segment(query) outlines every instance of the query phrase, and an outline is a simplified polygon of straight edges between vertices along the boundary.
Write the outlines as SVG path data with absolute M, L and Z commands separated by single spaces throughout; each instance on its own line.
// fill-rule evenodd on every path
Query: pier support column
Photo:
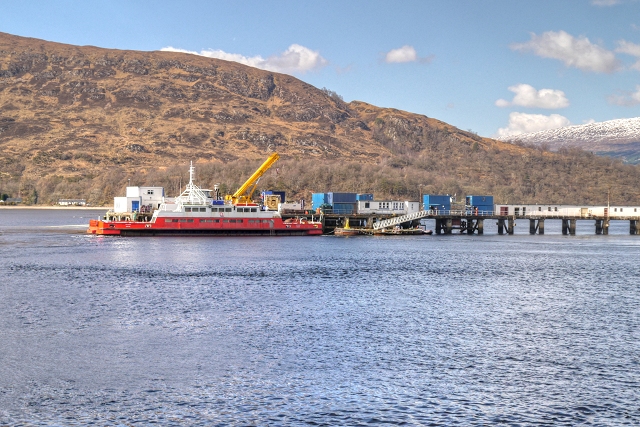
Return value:
M 514 233 L 515 222 L 514 218 L 510 217 L 512 218 L 508 218 L 507 224 L 508 224 L 507 228 L 507 232 L 509 235 L 513 235 Z
M 605 219 L 603 225 L 603 235 L 608 235 L 609 233 L 609 219 Z
M 453 219 L 451 218 L 447 218 L 445 221 L 445 228 L 446 226 L 445 233 L 448 234 L 452 234 L 453 226 Z
M 498 233 L 499 235 L 503 235 L 504 233 L 505 224 L 503 223 L 505 222 L 504 219 L 498 219 L 497 226 L 498 224 Z
M 567 235 L 569 230 L 569 220 L 565 219 L 562 219 L 562 233 L 563 235 Z
M 441 234 L 442 230 L 442 220 L 438 218 L 435 218 L 435 231 L 437 235 Z
M 536 225 L 536 221 L 535 219 L 531 219 L 529 220 L 530 224 L 530 228 L 529 231 L 531 235 L 535 235 L 536 233 L 537 228 Z
M 477 222 L 477 227 L 478 235 L 482 235 L 483 234 L 483 230 L 484 226 L 483 225 L 484 219 L 478 219 Z
M 569 234 L 573 236 L 576 234 L 576 219 L 570 219 L 569 222 Z
M 631 235 L 635 235 L 639 234 L 638 231 L 637 225 L 637 221 L 635 220 L 630 220 L 630 233 Z
M 544 219 L 539 219 L 538 222 L 538 234 L 540 235 L 544 235 Z
M 597 235 L 601 235 L 603 232 L 603 220 L 595 220 L 595 234 Z
M 477 219 L 475 222 L 473 219 L 469 219 L 467 223 L 468 227 L 467 232 L 469 235 L 473 235 L 475 232 L 477 228 L 478 224 Z

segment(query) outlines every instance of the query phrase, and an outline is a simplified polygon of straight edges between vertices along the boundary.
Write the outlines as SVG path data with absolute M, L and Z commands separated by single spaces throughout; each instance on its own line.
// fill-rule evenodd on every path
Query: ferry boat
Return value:
M 99 235 L 139 236 L 166 235 L 184 235 L 188 234 L 233 236 L 238 235 L 319 235 L 323 232 L 322 223 L 302 216 L 284 219 L 278 211 L 270 209 L 263 205 L 252 201 L 251 197 L 260 177 L 279 157 L 275 152 L 263 164 L 233 195 L 228 195 L 222 201 L 216 191 L 212 198 L 210 190 L 201 189 L 193 183 L 195 169 L 191 163 L 189 181 L 181 195 L 173 199 L 162 197 L 161 202 L 155 208 L 152 204 L 140 206 L 137 200 L 134 208 L 127 212 L 111 210 L 106 215 L 104 219 L 90 220 L 88 233 Z M 114 207 L 116 206 L 119 198 L 114 198 Z

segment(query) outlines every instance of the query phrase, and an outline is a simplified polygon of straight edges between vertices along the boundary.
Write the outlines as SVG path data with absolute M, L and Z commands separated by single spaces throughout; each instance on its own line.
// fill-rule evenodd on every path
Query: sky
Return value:
M 102 0 L 64 1 L 0 0 L 0 32 L 70 44 L 148 51 L 174 50 L 240 62 L 248 65 L 292 75 L 312 85 L 334 91 L 349 102 L 355 100 L 425 115 L 486 137 L 500 137 L 579 124 L 640 116 L 640 0 L 524 0 L 318 1 L 260 0 L 234 1 L 194 0 L 168 1 Z

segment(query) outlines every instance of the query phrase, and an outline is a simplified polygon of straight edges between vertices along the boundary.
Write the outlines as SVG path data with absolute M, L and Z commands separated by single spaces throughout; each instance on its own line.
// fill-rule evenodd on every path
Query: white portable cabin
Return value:
M 152 209 L 156 209 L 163 203 L 164 195 L 164 187 L 126 187 L 126 197 L 114 197 L 114 212 L 119 213 L 132 212 L 136 212 L 141 210 L 144 205 L 146 207 L 151 206 Z
M 420 203 L 416 201 L 373 201 L 359 200 L 357 203 L 357 214 L 387 214 L 404 215 L 420 211 Z
M 297 202 L 288 202 L 286 203 L 278 203 L 278 212 L 281 214 L 285 213 L 283 214 L 294 212 L 299 212 L 304 210 L 304 206 L 303 203 Z
M 542 205 L 538 204 L 532 205 L 518 205 L 496 204 L 495 210 L 496 215 L 512 216 L 525 218 L 530 216 L 551 218 L 574 217 L 586 218 L 597 217 L 604 217 L 608 208 L 608 216 L 614 218 L 630 218 L 640 216 L 640 206 L 596 206 L 574 205 L 558 205 L 550 204 Z

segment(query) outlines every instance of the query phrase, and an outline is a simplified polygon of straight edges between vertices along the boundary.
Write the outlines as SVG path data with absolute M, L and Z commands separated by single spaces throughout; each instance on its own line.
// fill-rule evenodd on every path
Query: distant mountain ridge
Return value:
M 575 147 L 601 155 L 619 158 L 628 163 L 635 164 L 640 163 L 640 117 L 635 118 L 619 119 L 589 124 L 570 126 L 562 128 L 499 138 L 501 141 L 546 147 L 553 151 Z

